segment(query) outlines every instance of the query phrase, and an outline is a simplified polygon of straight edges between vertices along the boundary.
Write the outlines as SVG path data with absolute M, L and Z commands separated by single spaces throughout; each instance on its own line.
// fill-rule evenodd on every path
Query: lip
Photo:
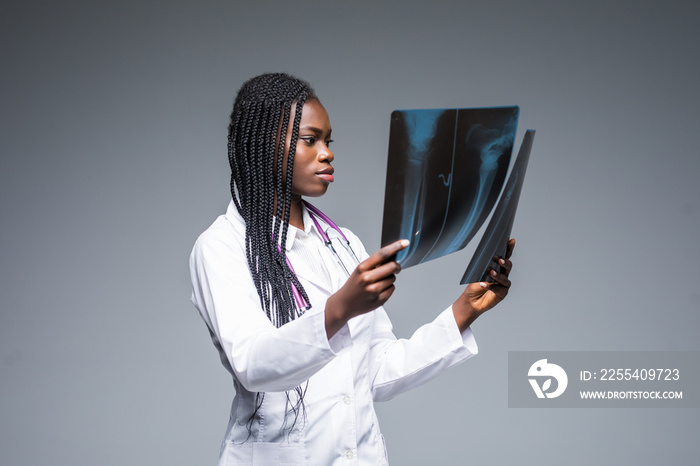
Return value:
M 325 181 L 331 183 L 334 181 L 334 170 L 332 167 L 328 167 L 323 170 L 316 172 L 316 175 Z

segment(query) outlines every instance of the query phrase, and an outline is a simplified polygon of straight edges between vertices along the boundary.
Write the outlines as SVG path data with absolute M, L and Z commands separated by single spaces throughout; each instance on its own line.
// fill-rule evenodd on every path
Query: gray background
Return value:
M 698 410 L 658 409 L 507 409 L 507 350 L 698 350 L 700 259 L 696 242 L 700 218 L 700 160 L 697 149 L 699 91 L 698 3 L 634 1 L 345 2 L 3 1 L 0 13 L 1 80 L 0 259 L 0 464 L 215 465 L 233 388 L 189 299 L 187 259 L 193 241 L 228 204 L 226 125 L 234 93 L 245 79 L 265 71 L 286 70 L 313 82 L 332 118 L 337 181 L 318 205 L 365 240 L 368 250 L 379 247 L 389 116 L 394 108 L 521 105 L 517 145 L 527 127 L 538 129 L 513 236 L 518 238 L 509 299 L 474 325 L 482 354 L 436 380 L 377 408 L 393 464 L 687 464 L 698 458 Z M 462 288 L 457 284 L 473 250 L 473 244 L 460 253 L 403 272 L 388 309 L 399 335 L 406 336 L 453 301 Z

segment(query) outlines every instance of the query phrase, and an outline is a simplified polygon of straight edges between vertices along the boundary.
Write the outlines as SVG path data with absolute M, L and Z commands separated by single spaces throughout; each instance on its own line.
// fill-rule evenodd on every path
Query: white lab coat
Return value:
M 196 241 L 190 259 L 190 268 L 193 287 L 192 300 L 208 327 L 223 364 L 232 375 L 236 393 L 232 404 L 230 419 L 221 450 L 219 465 L 387 465 L 386 451 L 373 406 L 374 401 L 387 400 L 402 392 L 428 381 L 444 370 L 476 354 L 477 347 L 470 329 L 460 334 L 450 308 L 441 313 L 434 321 L 419 328 L 410 339 L 395 339 L 388 316 L 383 308 L 353 319 L 328 341 L 326 336 L 324 314 L 326 299 L 341 286 L 347 278 L 336 257 L 322 242 L 308 213 L 304 208 L 304 232 L 290 226 L 286 247 L 288 256 L 312 304 L 312 308 L 299 318 L 279 328 L 274 327 L 263 311 L 246 261 L 244 221 L 231 201 L 225 215 L 220 216 Z M 300 417 L 289 432 L 295 416 L 288 415 L 287 394 L 295 401 L 293 389 L 298 386 L 305 388 L 305 420 Z M 348 230 L 343 229 L 360 261 L 368 256 L 359 239 Z M 339 242 L 336 249 L 346 267 L 352 271 L 357 263 Z M 247 423 L 255 409 L 255 392 L 266 392 L 249 432 Z

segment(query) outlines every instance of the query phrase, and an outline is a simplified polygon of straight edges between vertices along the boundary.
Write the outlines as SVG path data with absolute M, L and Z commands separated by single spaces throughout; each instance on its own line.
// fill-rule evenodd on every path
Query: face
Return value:
M 333 174 L 334 170 L 331 163 L 335 157 L 329 148 L 331 141 L 331 127 L 328 114 L 322 104 L 316 100 L 310 100 L 303 105 L 293 166 L 292 193 L 294 197 L 306 196 L 311 197 L 323 196 L 334 179 Z M 286 148 L 289 149 L 291 137 L 291 125 L 287 137 Z M 290 116 L 290 123 L 294 117 L 294 107 Z

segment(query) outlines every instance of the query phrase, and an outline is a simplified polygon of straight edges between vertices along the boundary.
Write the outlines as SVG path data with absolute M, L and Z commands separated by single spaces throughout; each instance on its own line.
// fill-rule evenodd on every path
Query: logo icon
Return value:
M 530 368 L 528 372 L 529 381 L 534 391 L 538 398 L 555 398 L 559 396 L 565 391 L 568 384 L 568 378 L 566 373 L 563 368 L 555 364 L 548 363 L 546 359 L 542 359 L 535 362 Z M 549 391 L 552 387 L 552 379 L 556 380 L 556 386 L 554 390 Z M 540 386 L 540 379 L 542 382 Z

